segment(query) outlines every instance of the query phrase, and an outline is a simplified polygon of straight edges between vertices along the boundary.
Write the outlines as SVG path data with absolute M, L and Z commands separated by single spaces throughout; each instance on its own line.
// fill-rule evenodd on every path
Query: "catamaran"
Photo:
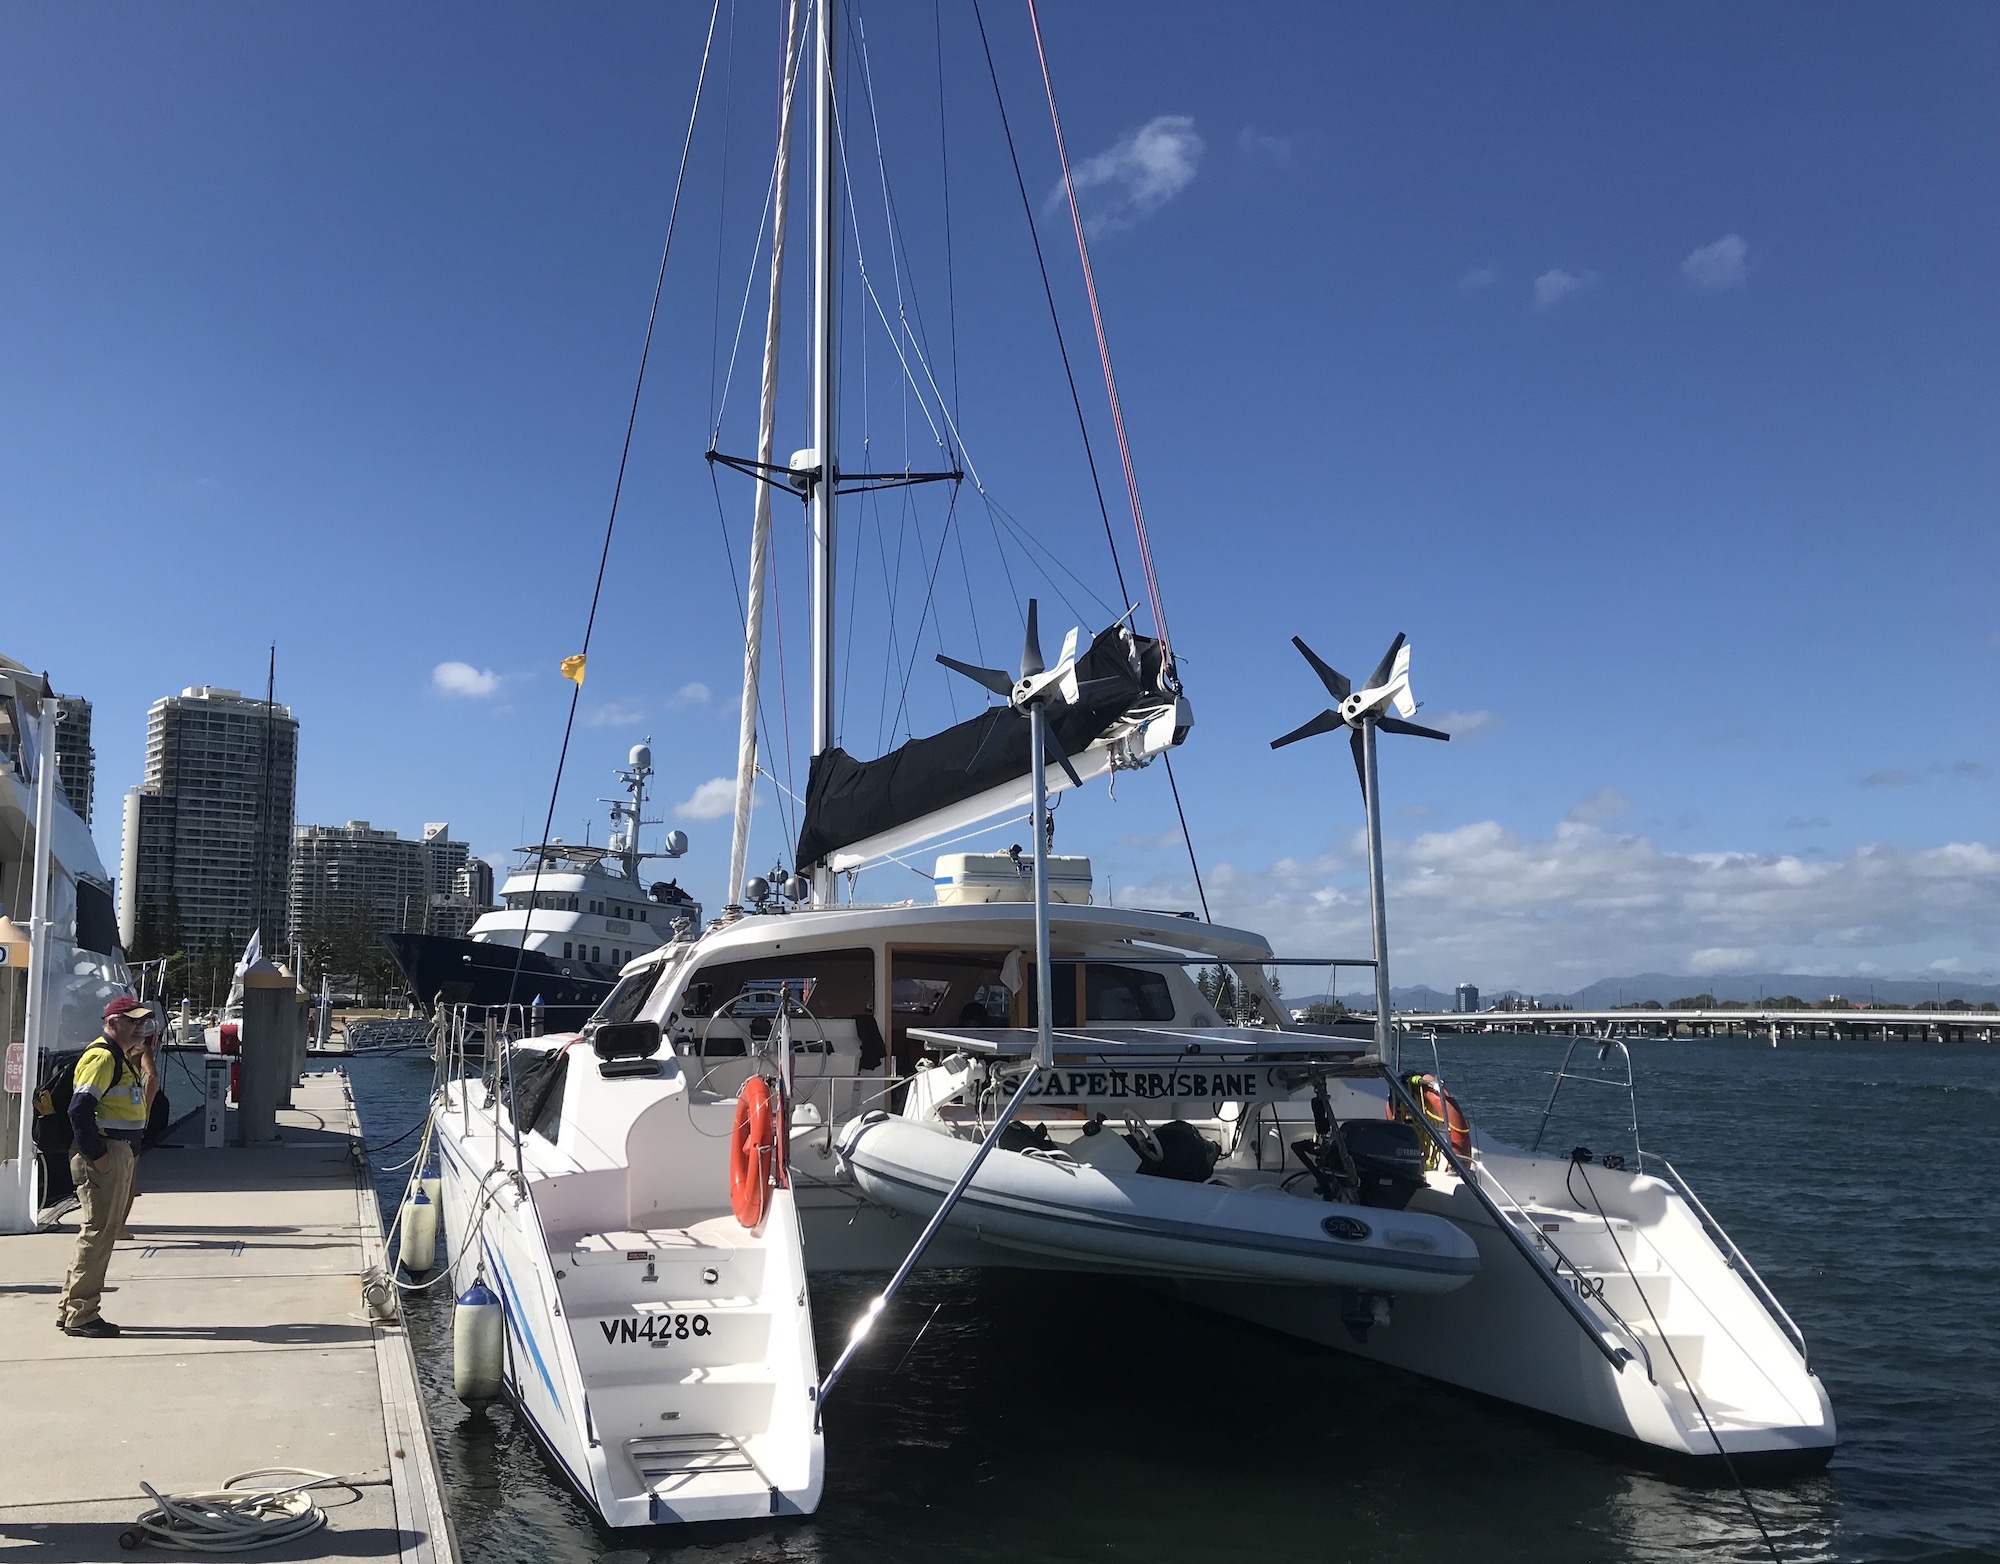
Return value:
M 758 479 L 746 597 L 745 679 L 729 901 L 718 919 L 637 954 L 585 1027 L 497 1052 L 480 1076 L 449 1058 L 432 1116 L 453 1284 L 479 1309 L 490 1291 L 505 1314 L 505 1356 L 493 1371 L 560 1466 L 610 1527 L 810 1513 L 827 1477 L 821 1409 L 916 1265 L 1101 1272 L 1698 1462 L 1816 1464 L 1832 1449 L 1834 1416 L 1790 1318 L 1678 1175 L 1650 1155 L 1552 1156 L 1501 1144 L 1431 1071 L 1408 1071 L 1389 1008 L 1374 734 L 1412 730 L 1408 648 L 1400 643 L 1360 690 L 1312 658 L 1339 704 L 1292 736 L 1353 729 L 1370 828 L 1375 944 L 1376 1030 L 1361 1039 L 1291 1022 L 1269 977 L 1287 962 L 1262 935 L 1191 915 L 1098 904 L 1087 859 L 1052 852 L 1047 795 L 1153 766 L 1193 729 L 1148 563 L 1154 634 L 1123 616 L 1045 662 L 1032 601 L 1017 674 L 939 658 L 1000 698 L 976 716 L 863 762 L 835 744 L 836 495 L 880 478 L 837 461 L 834 274 L 839 117 L 834 0 L 816 0 L 807 27 L 791 6 L 770 214 L 771 295 L 757 456 L 717 459 Z M 804 499 L 812 560 L 812 758 L 791 874 L 746 879 L 750 795 L 758 784 L 763 605 L 773 492 Z M 784 465 L 773 461 L 779 308 L 796 88 L 815 102 L 810 442 Z M 812 1334 L 812 1277 L 842 1271 L 892 1273 L 834 1365 L 819 1363 Z M 855 900 L 855 875 L 936 852 L 929 896 L 885 905 Z M 979 828 L 1015 831 L 1027 820 L 1028 849 L 939 853 Z M 1224 1016 L 1196 980 L 1201 969 L 1232 973 L 1240 1002 Z

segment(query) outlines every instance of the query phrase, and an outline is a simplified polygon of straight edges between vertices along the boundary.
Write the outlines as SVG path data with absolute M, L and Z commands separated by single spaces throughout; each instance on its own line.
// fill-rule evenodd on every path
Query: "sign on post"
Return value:
M 205 1055 L 204 1148 L 217 1148 L 225 1145 L 227 1091 L 231 1059 L 218 1054 Z

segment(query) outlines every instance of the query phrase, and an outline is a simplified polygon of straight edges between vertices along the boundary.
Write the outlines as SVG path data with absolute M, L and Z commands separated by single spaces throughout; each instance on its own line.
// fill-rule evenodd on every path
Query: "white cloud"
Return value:
M 1475 982 L 1559 991 L 1623 972 L 1657 970 L 1674 953 L 1689 952 L 1716 961 L 1750 951 L 1769 969 L 1837 973 L 1924 969 L 1942 960 L 1969 975 L 2000 970 L 2000 848 L 1961 842 L 1918 851 L 1867 845 L 1840 857 L 1667 851 L 1645 837 L 1569 821 L 1542 838 L 1523 838 L 1489 821 L 1387 842 L 1390 932 L 1396 984 Z M 1268 933 L 1282 954 L 1348 956 L 1365 952 L 1369 941 L 1364 863 L 1352 848 L 1311 862 L 1285 860 L 1251 871 L 1222 862 L 1204 870 L 1217 921 Z M 1120 902 L 1163 907 L 1196 906 L 1192 883 L 1164 879 L 1156 885 L 1121 887 Z
M 1687 970 L 1691 975 L 1706 976 L 1753 971 L 1759 964 L 1758 951 L 1744 947 L 1710 947 L 1693 952 L 1688 959 Z
M 1598 279 L 1595 271 L 1587 270 L 1579 274 L 1555 267 L 1534 279 L 1533 290 L 1536 305 L 1543 309 L 1552 309 L 1574 294 L 1594 287 Z
M 455 698 L 480 699 L 497 694 L 502 682 L 500 676 L 489 669 L 483 670 L 463 661 L 447 661 L 434 666 L 431 678 L 431 689 L 438 694 Z
M 1239 152 L 1245 159 L 1264 159 L 1280 165 L 1289 164 L 1294 143 L 1290 138 L 1258 131 L 1253 127 L 1246 126 L 1238 133 L 1237 144 Z
M 736 778 L 723 776 L 714 778 L 702 783 L 688 799 L 675 806 L 674 813 L 677 819 L 696 821 L 718 819 L 733 813 L 736 790 Z
M 1573 807 L 1566 818 L 1572 821 L 1591 822 L 1606 820 L 1627 812 L 1631 807 L 1630 801 L 1615 787 L 1606 784 Z
M 707 685 L 698 681 L 683 684 L 668 700 L 667 704 L 670 708 L 678 709 L 707 704 L 711 699 L 711 691 Z
M 1126 134 L 1106 150 L 1092 155 L 1074 168 L 1071 177 L 1087 231 L 1093 234 L 1128 229 L 1173 198 L 1195 178 L 1205 145 L 1190 115 L 1163 115 Z M 1067 203 L 1067 193 L 1059 182 L 1046 203 L 1051 210 Z
M 602 728 L 634 726 L 642 722 L 646 715 L 643 708 L 633 704 L 615 702 L 604 706 L 592 708 L 584 713 L 582 720 L 586 726 Z
M 1498 271 L 1490 267 L 1480 267 L 1469 271 L 1463 275 L 1456 285 L 1458 291 L 1467 294 L 1485 291 L 1495 285 L 1499 279 Z
M 1424 724 L 1448 733 L 1458 742 L 1473 742 L 1503 730 L 1508 725 L 1505 717 L 1490 711 L 1481 709 L 1470 711 L 1453 711 L 1435 715 L 1427 713 L 1422 714 Z
M 1681 265 L 1682 273 L 1689 283 L 1698 288 L 1714 290 L 1742 287 L 1747 283 L 1748 246 L 1741 236 L 1731 233 L 1708 245 L 1697 248 L 1686 257 Z

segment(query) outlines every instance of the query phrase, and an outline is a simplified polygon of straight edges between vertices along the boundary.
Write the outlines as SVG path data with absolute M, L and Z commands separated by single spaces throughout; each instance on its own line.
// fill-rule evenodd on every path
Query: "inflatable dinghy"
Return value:
M 1057 1150 L 1015 1151 L 995 1148 L 946 1220 L 948 1225 L 998 1245 L 1073 1263 L 1080 1268 L 1244 1281 L 1346 1287 L 1386 1293 L 1445 1293 L 1465 1284 L 1478 1269 L 1479 1255 L 1472 1239 L 1450 1221 L 1423 1213 L 1338 1203 L 1289 1193 L 1268 1182 L 1248 1187 L 1107 1170 Z M 880 1113 L 854 1120 L 840 1137 L 841 1156 L 861 1189 L 871 1200 L 917 1218 L 929 1218 L 973 1158 L 979 1143 L 938 1129 Z

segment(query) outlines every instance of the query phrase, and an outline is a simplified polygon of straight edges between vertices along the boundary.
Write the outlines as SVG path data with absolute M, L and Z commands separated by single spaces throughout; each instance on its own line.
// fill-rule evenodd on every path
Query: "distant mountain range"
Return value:
M 1528 997 L 1543 1005 L 1588 1010 L 1600 1010 L 1653 1001 L 1661 1004 L 1706 993 L 1722 1001 L 1753 1001 L 1790 995 L 1814 1004 L 1836 994 L 1850 1001 L 1905 1006 L 1930 1001 L 1959 999 L 1974 1004 L 2000 1002 L 2000 984 L 1897 978 L 1866 978 L 1777 973 L 1694 976 L 1648 973 L 1600 980 L 1574 992 L 1524 994 L 1518 989 L 1481 989 L 1480 1004 L 1485 1008 L 1501 997 Z M 1392 1004 L 1399 1010 L 1439 1012 L 1456 1008 L 1456 994 L 1420 985 L 1412 987 L 1392 987 Z M 1342 991 L 1340 1000 L 1351 1007 L 1373 1010 L 1373 990 Z M 1301 1008 L 1325 1001 L 1328 995 L 1284 996 L 1288 1008 Z

